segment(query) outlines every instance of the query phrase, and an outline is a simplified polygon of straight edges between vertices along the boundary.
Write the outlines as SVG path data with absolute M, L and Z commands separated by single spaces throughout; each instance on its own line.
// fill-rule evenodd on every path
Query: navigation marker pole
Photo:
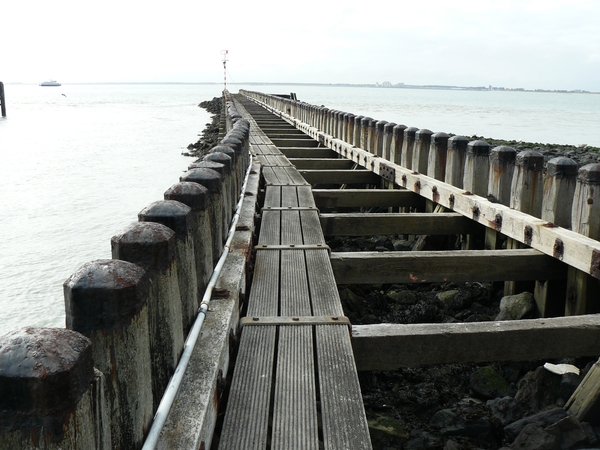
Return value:
M 226 63 L 228 60 L 228 50 L 222 50 L 221 52 L 223 56 L 223 60 L 224 76 L 224 90 L 227 90 L 226 71 Z

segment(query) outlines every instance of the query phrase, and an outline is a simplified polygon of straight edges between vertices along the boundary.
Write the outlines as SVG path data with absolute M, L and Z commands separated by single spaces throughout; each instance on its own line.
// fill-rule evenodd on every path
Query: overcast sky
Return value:
M 306 0 L 300 2 L 171 0 L 166 2 L 134 0 L 107 0 L 92 3 L 79 0 L 16 0 L 2 3 L 2 49 L 0 53 L 0 82 L 38 82 L 51 78 L 64 82 L 143 82 L 162 81 L 187 82 L 220 82 L 223 78 L 221 50 L 229 49 L 228 79 L 236 84 L 251 81 L 268 82 L 370 83 L 389 81 L 393 83 L 512 87 L 600 91 L 600 0 L 465 0 L 373 1 L 344 0 L 337 2 Z

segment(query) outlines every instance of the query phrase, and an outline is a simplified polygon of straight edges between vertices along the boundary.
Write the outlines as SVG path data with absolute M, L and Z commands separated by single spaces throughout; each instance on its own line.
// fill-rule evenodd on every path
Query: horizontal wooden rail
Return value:
M 358 370 L 394 370 L 401 367 L 414 367 L 431 364 L 502 361 L 519 361 L 558 358 L 568 355 L 573 357 L 596 356 L 600 353 L 600 315 L 595 315 L 546 319 L 533 319 L 517 321 L 505 321 L 441 324 L 385 324 L 356 326 L 352 326 L 352 344 Z
M 444 251 L 401 252 L 333 252 L 330 257 L 337 284 L 365 284 L 431 282 L 455 282 L 558 279 L 566 278 L 567 268 L 564 264 L 533 249 L 524 249 L 520 250 L 466 250 Z
M 334 189 L 328 190 L 314 189 L 312 190 L 317 207 L 329 207 L 333 208 L 340 207 L 422 207 L 424 204 L 424 199 L 411 191 L 405 190 L 343 189 L 336 190 Z
M 409 214 L 399 213 L 372 214 L 366 213 L 341 213 L 339 214 L 321 214 L 320 219 L 324 234 L 328 236 L 371 236 L 380 235 L 413 234 L 441 235 L 466 234 L 475 232 L 481 226 L 457 213 L 439 213 L 435 214 L 425 213 L 413 213 Z

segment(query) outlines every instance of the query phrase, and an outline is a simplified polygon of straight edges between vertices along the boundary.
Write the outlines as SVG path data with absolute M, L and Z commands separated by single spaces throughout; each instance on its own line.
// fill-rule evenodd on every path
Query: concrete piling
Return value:
M 185 336 L 196 316 L 199 305 L 199 294 L 197 288 L 198 284 L 197 280 L 194 243 L 193 236 L 193 220 L 191 210 L 187 205 L 173 200 L 166 200 L 153 202 L 138 214 L 138 221 L 143 222 L 156 222 L 166 226 L 175 232 L 175 255 L 177 262 L 179 288 L 182 301 L 182 320 Z
M 138 222 L 132 224 L 111 239 L 112 257 L 139 265 L 149 273 L 150 284 L 148 297 L 150 344 L 152 363 L 152 386 L 154 409 L 158 407 L 161 398 L 176 367 L 183 348 L 184 341 L 183 328 L 182 300 L 180 296 L 177 263 L 175 256 L 175 232 L 163 224 L 152 222 Z
M 85 264 L 64 283 L 66 322 L 67 328 L 78 332 L 91 339 L 94 365 L 105 375 L 110 413 L 110 424 L 113 448 L 139 448 L 152 421 L 153 413 L 152 386 L 148 308 L 149 277 L 144 269 L 132 263 L 118 260 L 97 260 Z

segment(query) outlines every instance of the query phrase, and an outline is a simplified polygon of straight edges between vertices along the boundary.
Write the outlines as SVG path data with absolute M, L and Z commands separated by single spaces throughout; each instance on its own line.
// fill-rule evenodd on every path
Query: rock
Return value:
M 490 409 L 493 415 L 499 419 L 503 426 L 520 419 L 524 412 L 518 403 L 511 396 L 506 396 L 502 398 L 489 401 L 487 405 Z
M 561 447 L 559 438 L 545 430 L 537 424 L 532 423 L 523 428 L 523 429 L 516 439 L 511 447 L 514 450 L 518 449 L 527 450 L 559 450 Z
M 566 417 L 566 411 L 562 408 L 553 408 L 519 420 L 510 424 L 504 428 L 504 437 L 508 442 L 512 442 L 521 432 L 525 427 L 531 424 L 535 425 L 539 428 L 544 428 L 559 421 L 565 417 Z
M 529 372 L 520 380 L 517 386 L 517 392 L 514 400 L 529 411 L 534 413 L 545 407 L 555 404 L 558 394 L 560 382 L 560 377 L 547 371 L 542 367 L 538 367 L 535 371 Z
M 397 240 L 393 241 L 393 246 L 394 250 L 399 251 L 410 251 L 414 241 L 402 240 Z
M 422 450 L 437 449 L 441 449 L 443 443 L 440 437 L 433 436 L 427 432 L 423 432 L 420 436 L 412 439 L 404 443 L 403 450 Z
M 355 312 L 361 314 L 365 312 L 366 307 L 364 299 L 356 294 L 348 288 L 340 290 L 340 297 L 341 301 L 344 306 L 348 311 Z
M 401 442 L 409 438 L 409 435 L 405 429 L 403 423 L 394 418 L 387 416 L 381 415 L 373 419 L 368 421 L 369 430 L 373 444 L 376 448 L 384 448 L 393 443 Z
M 588 438 L 584 429 L 580 423 L 575 417 L 568 416 L 558 422 L 551 425 L 546 428 L 546 431 L 558 437 L 559 439 L 561 449 L 568 449 L 576 445 L 580 445 L 588 442 Z
M 447 291 L 439 292 L 436 296 L 436 300 L 442 303 L 443 304 L 451 304 L 455 303 L 453 301 L 455 298 L 460 292 L 459 290 L 451 290 Z
M 470 387 L 479 397 L 486 399 L 490 399 L 499 397 L 503 397 L 509 394 L 510 388 L 508 384 L 500 374 L 490 366 L 485 366 L 475 371 L 470 378 Z
M 396 303 L 402 305 L 412 305 L 416 304 L 417 300 L 417 295 L 410 291 L 391 291 L 386 295 Z
M 485 409 L 477 406 L 470 408 L 460 408 L 456 410 L 445 409 L 441 410 L 434 414 L 430 422 L 431 427 L 438 428 L 440 436 L 451 436 L 470 437 L 487 440 L 495 440 L 497 433 L 496 425 L 494 422 L 496 419 L 487 415 Z
M 535 308 L 535 303 L 533 295 L 527 291 L 520 294 L 502 297 L 500 304 L 500 312 L 496 318 L 495 321 L 508 320 L 519 320 L 527 317 L 531 315 Z
M 567 373 L 561 376 L 560 385 L 559 384 L 558 394 L 565 402 L 569 399 L 581 382 L 582 380 L 580 376 L 576 374 L 572 373 Z

